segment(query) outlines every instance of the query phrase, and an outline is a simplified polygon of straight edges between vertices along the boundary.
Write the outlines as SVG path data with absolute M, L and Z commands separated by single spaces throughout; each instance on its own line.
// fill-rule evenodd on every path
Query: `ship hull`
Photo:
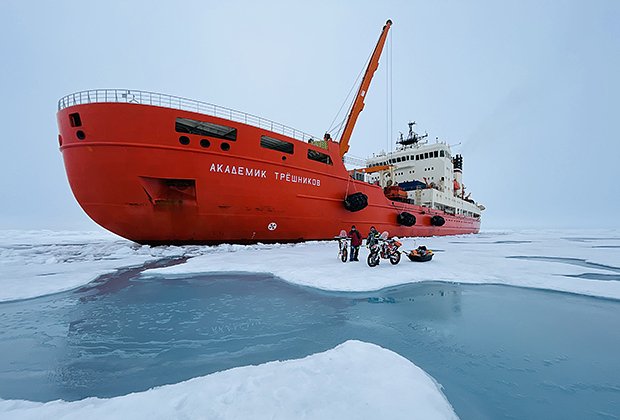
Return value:
M 169 244 L 266 243 L 329 239 L 354 225 L 365 234 L 371 225 L 397 236 L 427 236 L 478 233 L 480 218 L 465 217 L 387 199 L 380 187 L 352 179 L 341 161 L 337 143 L 328 142 L 325 149 L 255 126 L 199 113 L 157 106 L 128 103 L 91 103 L 65 107 L 58 112 L 59 143 L 72 192 L 80 205 L 93 220 L 104 228 L 133 241 L 146 244 Z M 236 128 L 236 140 L 176 132 L 175 125 L 176 118 L 186 118 Z M 347 211 L 342 203 L 347 195 L 360 191 L 368 196 L 368 207 L 356 212 Z M 294 144 L 294 153 L 287 153 L 261 147 L 261 136 L 267 136 Z M 416 216 L 416 224 L 410 227 L 398 224 L 397 217 L 403 210 Z M 331 164 L 308 159 L 308 150 L 320 152 L 331 156 Z M 430 220 L 433 215 L 441 215 L 445 220 L 444 226 L 432 226 Z M 189 144 L 182 144 L 181 136 L 189 139 Z

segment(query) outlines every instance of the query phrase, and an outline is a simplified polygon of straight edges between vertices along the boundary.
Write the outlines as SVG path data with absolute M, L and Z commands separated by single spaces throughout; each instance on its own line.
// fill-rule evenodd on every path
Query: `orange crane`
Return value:
M 358 90 L 340 140 L 340 154 L 342 158 L 349 149 L 349 141 L 358 117 L 364 107 L 364 100 L 374 74 L 378 67 L 379 61 L 392 21 L 387 20 L 370 60 Z

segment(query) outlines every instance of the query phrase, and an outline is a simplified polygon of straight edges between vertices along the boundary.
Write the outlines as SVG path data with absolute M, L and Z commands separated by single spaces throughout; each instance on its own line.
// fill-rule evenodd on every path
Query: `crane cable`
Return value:
M 392 143 L 393 133 L 393 81 L 392 68 L 393 70 L 392 61 L 392 34 L 388 34 L 386 53 L 386 150 L 392 153 L 393 141 Z
M 361 69 L 356 78 L 348 93 L 331 123 L 328 130 L 325 132 L 330 133 L 337 129 L 334 139 L 338 137 L 343 126 L 344 125 L 353 105 L 354 100 L 350 102 L 347 113 L 345 114 L 343 118 L 338 124 L 334 124 L 336 120 L 340 115 L 345 105 L 348 101 L 353 91 L 359 89 L 359 85 L 361 84 L 361 77 L 367 67 L 369 62 L 372 55 L 372 52 L 371 52 Z

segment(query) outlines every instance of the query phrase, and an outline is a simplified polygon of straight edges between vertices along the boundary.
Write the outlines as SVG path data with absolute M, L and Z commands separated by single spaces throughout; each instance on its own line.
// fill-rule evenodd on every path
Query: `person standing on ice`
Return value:
M 369 246 L 378 243 L 379 236 L 378 232 L 374 226 L 371 226 L 368 237 L 367 236 L 366 245 Z
M 358 230 L 356 229 L 355 225 L 352 225 L 351 229 L 348 234 L 348 237 L 351 238 L 351 246 L 350 261 L 359 261 L 358 259 L 359 249 L 362 243 L 362 236 Z

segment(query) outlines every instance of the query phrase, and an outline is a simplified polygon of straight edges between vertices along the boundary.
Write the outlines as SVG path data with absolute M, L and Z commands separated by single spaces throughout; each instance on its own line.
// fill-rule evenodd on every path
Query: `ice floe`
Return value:
M 236 368 L 174 384 L 109 399 L 91 398 L 73 402 L 57 401 L 42 403 L 13 400 L 0 400 L 0 417 L 15 419 L 84 419 L 95 420 L 128 418 L 149 420 L 181 418 L 194 419 L 377 419 L 457 419 L 456 415 L 435 381 L 422 370 L 398 354 L 375 345 L 358 341 L 348 341 L 333 349 L 296 360 L 270 362 L 262 365 Z
M 359 262 L 342 263 L 337 257 L 337 244 L 333 241 L 306 242 L 302 244 L 193 246 L 142 246 L 103 232 L 0 231 L 0 302 L 35 297 L 73 289 L 119 269 L 138 266 L 143 276 L 183 277 L 212 272 L 266 272 L 292 283 L 329 290 L 367 291 L 410 282 L 435 281 L 508 285 L 546 289 L 616 299 L 620 299 L 620 231 L 498 231 L 453 237 L 403 238 L 403 251 L 423 244 L 437 252 L 435 258 L 429 263 L 414 263 L 405 258 L 395 267 L 385 260 L 373 269 L 364 262 L 368 250 L 361 249 Z M 457 418 L 435 381 L 412 363 L 390 351 L 371 344 L 353 341 L 303 359 L 237 368 L 146 391 L 108 399 L 90 398 L 74 402 L 56 401 L 45 403 L 0 399 L 0 417 L 21 419 L 52 418 L 190 418 Z M 151 269 L 145 263 L 178 257 L 190 258 L 184 264 Z

